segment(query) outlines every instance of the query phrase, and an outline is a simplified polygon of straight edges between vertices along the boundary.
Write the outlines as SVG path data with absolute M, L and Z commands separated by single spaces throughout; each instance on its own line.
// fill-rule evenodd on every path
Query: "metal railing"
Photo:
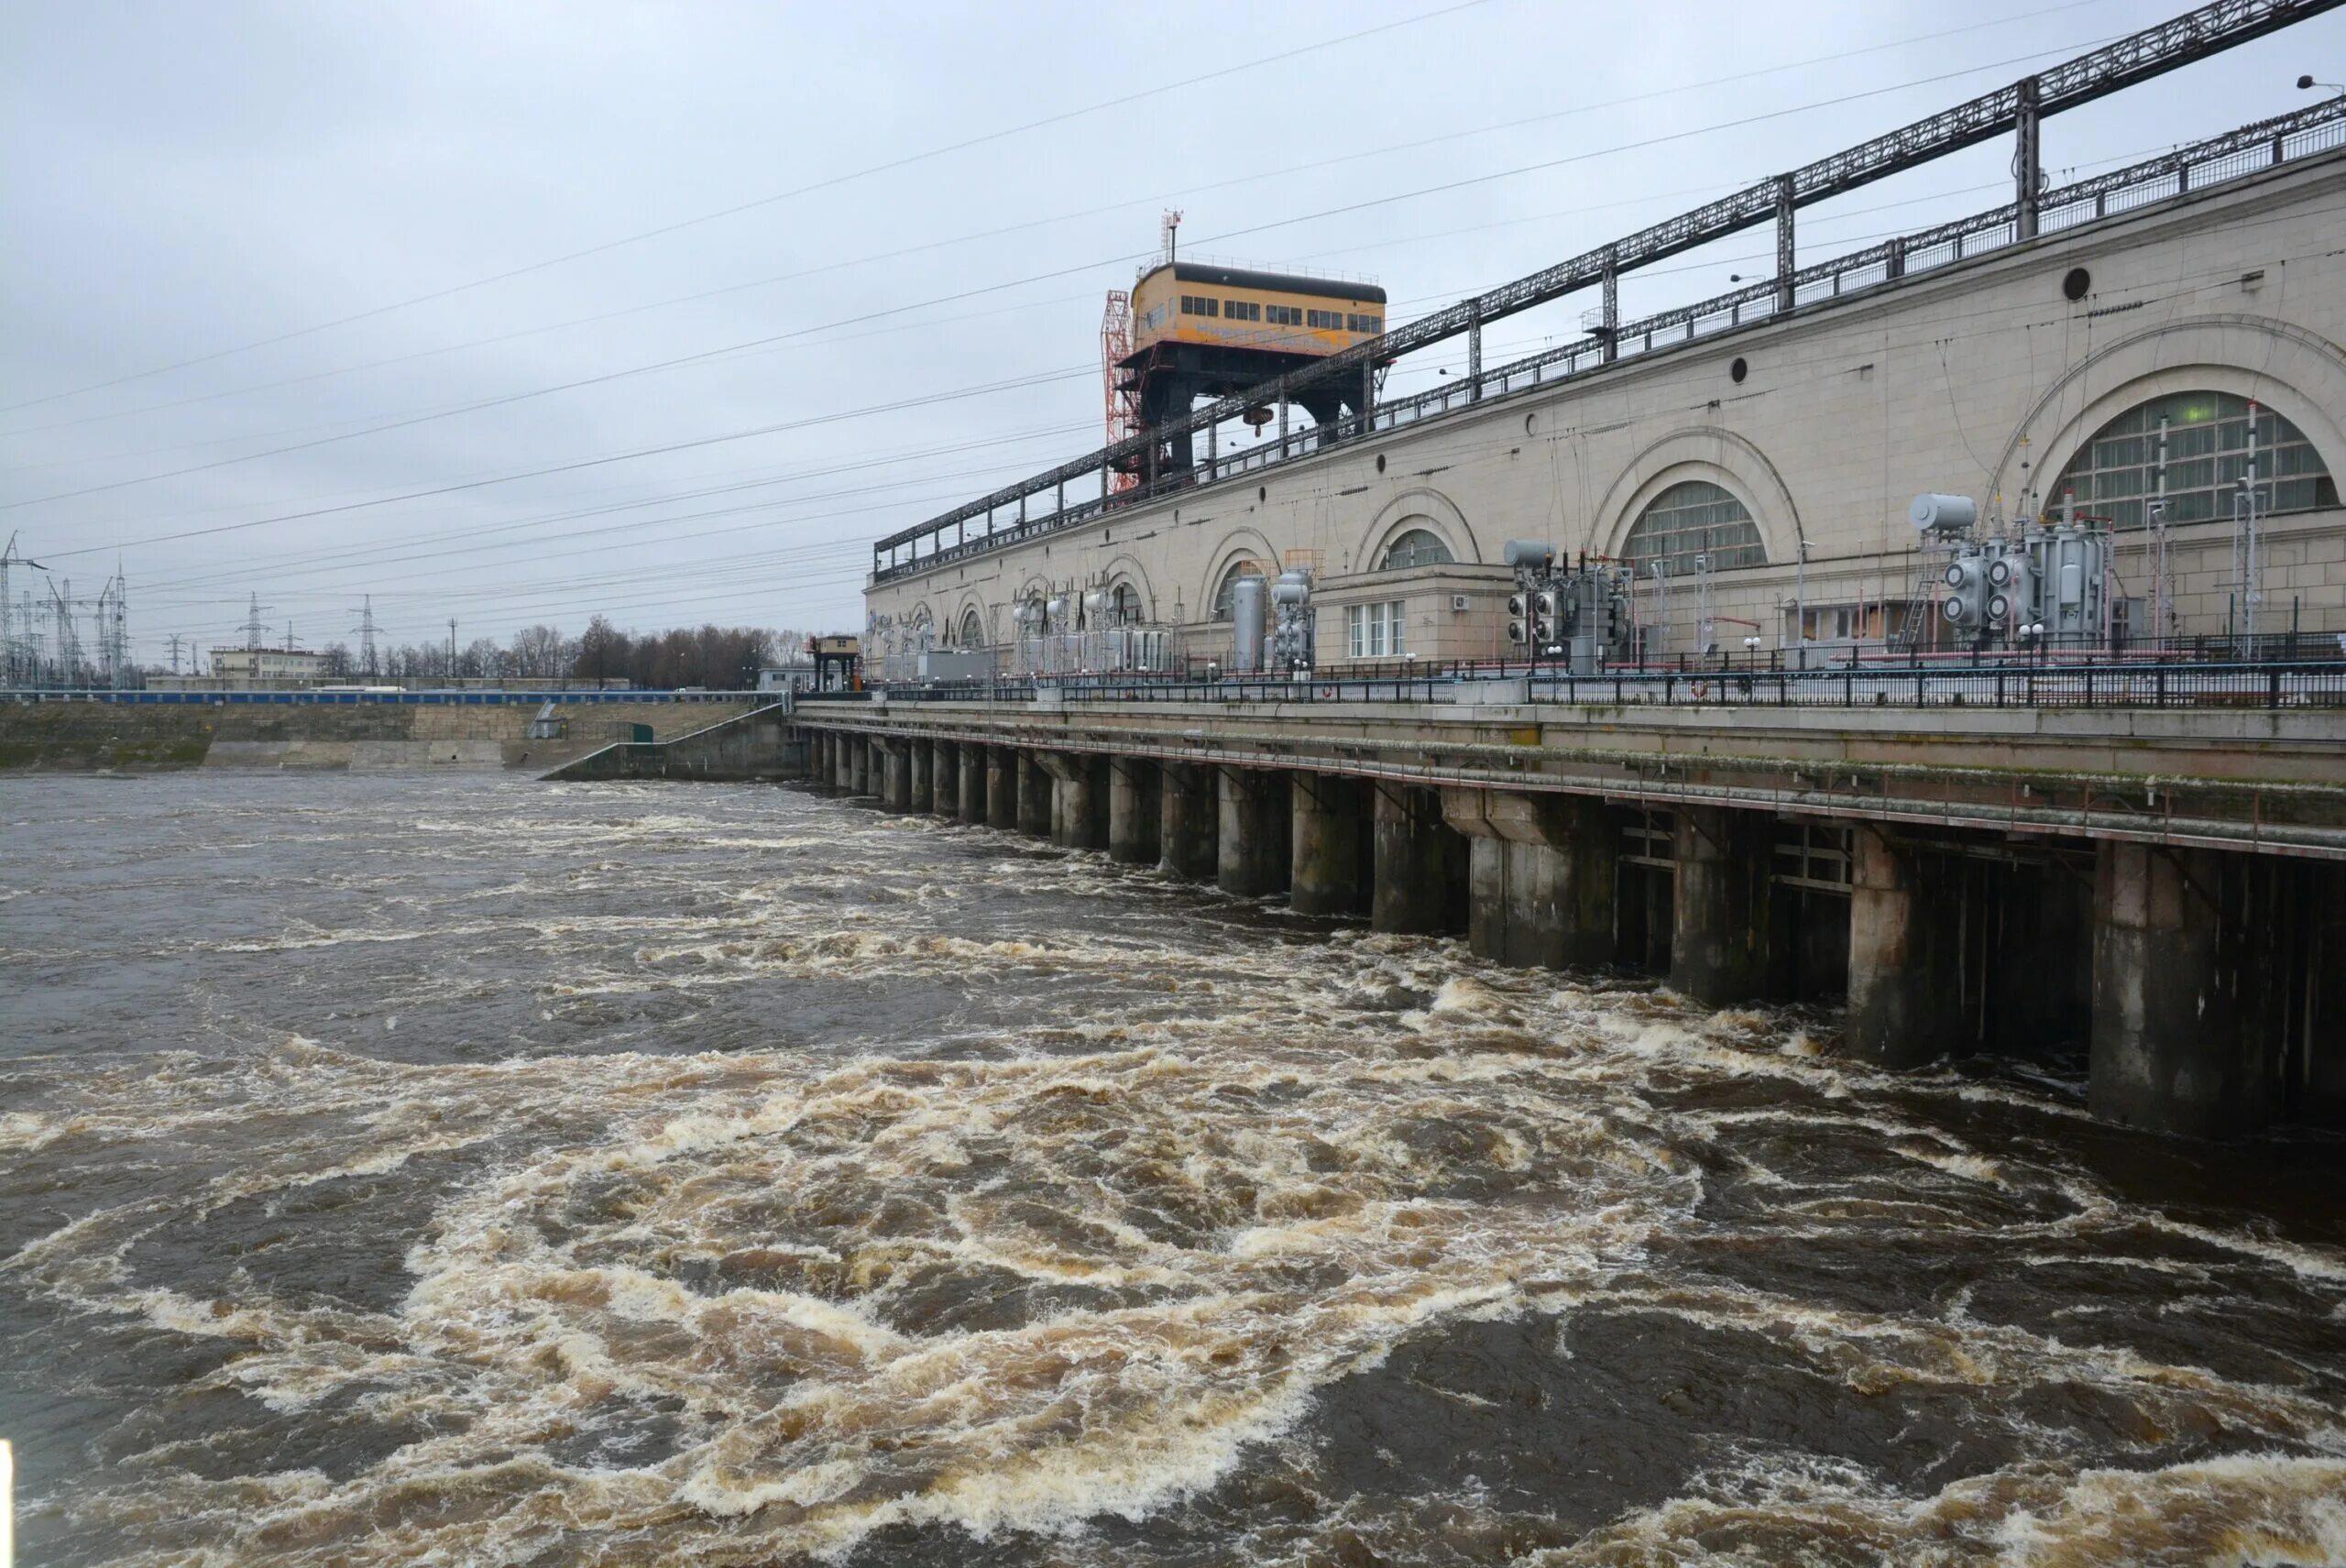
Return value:
M 1711 669 L 1619 669 L 1584 676 L 1518 666 L 1510 675 L 1490 666 L 1469 673 L 1376 675 L 1313 674 L 1310 677 L 959 683 L 889 689 L 885 703 L 965 702 L 1030 705 L 1040 696 L 1064 705 L 1192 703 L 1197 704 L 1472 703 L 1499 698 L 1498 682 L 1521 681 L 1526 701 L 1570 706 L 1705 707 L 1963 708 L 2251 707 L 2346 709 L 2346 660 L 2257 663 L 2011 661 L 1979 664 L 1916 663 L 1793 670 L 1755 663 Z M 802 695 L 802 708 L 838 700 L 866 701 L 871 693 Z
M 120 705 L 235 705 L 347 706 L 389 705 L 451 706 L 642 703 L 690 704 L 750 700 L 778 701 L 780 694 L 753 691 L 682 691 L 671 689 L 624 690 L 562 688 L 531 691 L 474 690 L 425 690 L 386 692 L 280 691 L 161 691 L 95 689 L 0 688 L 0 702 L 38 703 L 89 702 Z
M 1161 477 L 1114 495 L 1068 502 L 1067 485 L 1102 473 L 1122 446 L 1089 456 L 882 541 L 875 547 L 875 584 L 996 551 L 1161 498 L 1252 475 L 1507 395 L 1598 372 L 1622 359 L 1780 316 L 1787 293 L 1794 309 L 1853 299 L 1879 288 L 2011 247 L 2022 234 L 2021 210 L 2015 202 L 1615 327 L 1611 334 L 1568 344 L 1377 406 L 1367 422 L 1348 419 L 1202 459 L 1190 470 Z M 2040 235 L 2066 230 L 2346 147 L 2346 99 L 2334 99 L 2255 123 L 2143 161 L 2040 194 L 2035 215 Z M 1518 302 L 1514 284 L 1363 345 L 1383 360 L 1467 331 L 1467 310 L 1475 326 L 1567 291 L 1560 283 L 1555 292 L 1532 291 Z M 1324 367 L 1274 383 L 1160 428 L 1133 441 L 1161 438 L 1178 428 L 1200 433 L 1234 417 L 1251 400 L 1267 403 L 1294 383 L 1333 372 Z M 1028 498 L 1048 495 L 1052 510 L 1030 513 Z M 1015 506 L 1015 520 L 996 523 L 996 513 Z M 1601 275 L 1590 273 L 1569 285 L 1587 288 Z M 1566 267 L 1589 272 L 1587 257 Z M 904 556 L 882 564 L 879 557 L 900 550 Z

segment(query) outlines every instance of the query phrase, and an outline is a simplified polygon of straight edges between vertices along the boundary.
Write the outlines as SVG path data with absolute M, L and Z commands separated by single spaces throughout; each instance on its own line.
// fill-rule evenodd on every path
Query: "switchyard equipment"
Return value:
M 2077 517 L 2068 502 L 2059 521 L 2022 526 L 2006 534 L 1999 523 L 1987 538 L 1973 537 L 1979 509 L 1967 498 L 1934 494 L 1916 497 L 1908 514 L 1931 550 L 1946 555 L 1935 591 L 1917 599 L 1935 610 L 1957 646 L 1977 650 L 1997 645 L 2102 649 L 2111 645 L 2115 601 L 2110 590 L 2112 543 L 2107 522 Z
M 1270 641 L 1271 667 L 1299 676 L 1309 674 L 1314 663 L 1316 641 L 1316 612 L 1311 604 L 1312 573 L 1307 566 L 1288 566 L 1270 590 L 1274 620 Z
M 1509 641 L 1528 651 L 1535 663 L 1542 660 L 1560 660 L 1573 674 L 1594 674 L 1625 644 L 1636 577 L 1632 568 L 1582 557 L 1577 565 L 1569 565 L 1551 544 L 1516 540 L 1506 546 L 1504 559 L 1516 574 L 1517 590 L 1508 599 Z
M 1231 598 L 1233 631 L 1231 670 L 1233 674 L 1255 674 L 1263 669 L 1266 630 L 1266 585 L 1259 576 L 1242 576 L 1233 586 Z

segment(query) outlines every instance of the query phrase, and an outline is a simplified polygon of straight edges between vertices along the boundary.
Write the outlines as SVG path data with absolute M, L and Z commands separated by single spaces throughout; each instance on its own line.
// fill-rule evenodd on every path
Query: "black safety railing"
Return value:
M 2346 708 L 2346 660 L 2237 662 L 2181 661 L 2099 663 L 2012 660 L 1990 663 L 1889 663 L 1800 670 L 1769 666 L 1758 661 L 1711 668 L 1614 669 L 1582 674 L 1542 668 L 1485 666 L 1385 675 L 1314 673 L 1296 677 L 1153 678 L 949 683 L 889 688 L 886 704 L 937 702 L 1031 705 L 1040 698 L 1063 704 L 1543 703 L 1620 707 L 1997 708 L 2195 707 Z M 869 698 L 866 693 L 802 694 L 800 706 Z

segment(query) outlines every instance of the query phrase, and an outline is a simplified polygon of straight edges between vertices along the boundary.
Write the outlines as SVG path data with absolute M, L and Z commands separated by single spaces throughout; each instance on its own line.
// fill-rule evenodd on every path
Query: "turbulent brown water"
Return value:
M 1006 836 L 770 787 L 548 786 L 507 778 L 202 776 L 0 784 L 0 1432 L 16 1441 L 27 1560 L 52 1563 L 847 1563 L 851 1564 L 2322 1563 L 2346 1557 L 2346 1157 L 2310 1135 L 2215 1150 L 2094 1127 L 2066 1084 L 1982 1069 L 1889 1079 L 1836 1061 L 1822 1016 L 1700 1011 L 1628 981 L 1491 969 L 1449 941 L 1371 937 Z

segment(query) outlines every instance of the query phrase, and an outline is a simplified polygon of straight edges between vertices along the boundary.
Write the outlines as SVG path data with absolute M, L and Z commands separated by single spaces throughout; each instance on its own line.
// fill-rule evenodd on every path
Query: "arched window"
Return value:
M 2065 498 L 2073 496 L 2078 515 L 2108 519 L 2120 528 L 2145 526 L 2148 500 L 2164 493 L 2167 522 L 2229 519 L 2246 464 L 2250 416 L 2248 400 L 2224 392 L 2191 391 L 2161 398 L 2141 404 L 2103 427 L 2075 455 L 2045 497 L 2045 510 L 2058 514 Z M 2258 407 L 2255 423 L 2260 501 L 2268 514 L 2338 507 L 2338 488 L 2319 454 L 2300 431 L 2269 408 Z
M 1236 584 L 1243 577 L 1262 578 L 1267 575 L 1260 563 L 1248 559 L 1242 559 L 1233 563 L 1224 574 L 1217 588 L 1212 604 L 1211 619 L 1216 621 L 1227 621 L 1233 619 L 1232 597 Z
M 1109 609 L 1110 626 L 1116 627 L 1137 625 L 1142 619 L 1137 592 L 1128 583 L 1117 582 L 1111 590 Z
M 1454 558 L 1449 549 L 1437 535 L 1425 529 L 1411 529 L 1399 535 L 1388 548 L 1378 570 L 1391 570 L 1452 564 Z
M 1663 561 L 1669 577 L 1689 576 L 1695 572 L 1697 557 L 1708 554 L 1713 571 L 1766 565 L 1766 551 L 1756 525 L 1743 503 L 1725 488 L 1705 480 L 1687 480 L 1669 487 L 1648 504 L 1630 530 L 1621 553 L 1642 573 L 1656 560 Z
M 977 607 L 971 606 L 965 609 L 957 641 L 959 646 L 966 648 L 977 648 L 984 646 L 985 639 L 981 617 Z

